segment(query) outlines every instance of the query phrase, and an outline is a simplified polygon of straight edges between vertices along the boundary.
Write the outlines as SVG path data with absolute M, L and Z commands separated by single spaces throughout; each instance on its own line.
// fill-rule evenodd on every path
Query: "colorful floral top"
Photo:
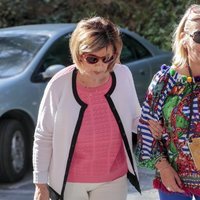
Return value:
M 169 66 L 163 65 L 158 73 L 154 77 L 147 91 L 145 102 L 143 103 L 142 112 L 138 129 L 139 139 L 136 153 L 138 160 L 140 166 L 154 169 L 156 163 L 160 157 L 167 157 L 167 158 L 180 177 L 183 183 L 183 187 L 187 193 L 196 190 L 196 194 L 200 195 L 200 171 L 197 170 L 195 166 L 190 152 L 188 146 L 189 139 L 196 137 L 200 137 L 200 82 L 199 78 L 194 79 L 193 91 L 191 87 L 191 83 L 187 82 L 187 77 L 180 74 L 172 70 Z M 156 140 L 152 137 L 147 120 L 152 119 L 162 122 L 165 130 L 162 136 L 161 140 Z M 156 177 L 154 181 L 154 187 L 161 189 L 166 189 L 160 180 L 159 173 L 156 173 Z M 190 119 L 190 113 L 192 113 L 191 123 L 189 123 Z M 193 92 L 192 98 L 190 97 Z M 193 112 L 191 112 L 192 108 Z

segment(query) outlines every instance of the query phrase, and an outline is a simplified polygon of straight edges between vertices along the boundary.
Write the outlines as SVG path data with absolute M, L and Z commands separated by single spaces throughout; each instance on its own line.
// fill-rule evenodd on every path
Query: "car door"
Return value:
M 49 46 L 44 54 L 40 60 L 39 64 L 37 64 L 37 67 L 34 72 L 31 78 L 32 83 L 38 88 L 38 93 L 39 91 L 37 102 L 39 106 L 41 99 L 43 95 L 44 90 L 50 78 L 44 78 L 42 77 L 42 73 L 49 67 L 53 65 L 62 65 L 66 67 L 72 64 L 69 47 L 69 40 L 70 34 L 69 34 L 62 36 L 55 41 L 50 45 Z M 37 116 L 38 109 L 35 110 L 36 113 L 35 113 Z
M 121 63 L 127 65 L 131 71 L 134 81 L 137 93 L 140 103 L 142 103 L 144 99 L 146 91 L 150 82 L 152 77 L 151 66 L 148 60 L 151 56 L 152 57 L 151 53 L 138 41 L 134 38 L 124 33 L 122 35 L 123 44 L 123 48 L 121 54 L 121 58 L 120 56 Z

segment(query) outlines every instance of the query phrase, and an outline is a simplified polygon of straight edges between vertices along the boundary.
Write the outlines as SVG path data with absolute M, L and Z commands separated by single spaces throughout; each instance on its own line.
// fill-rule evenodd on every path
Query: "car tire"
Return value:
M 25 174 L 27 166 L 27 149 L 25 133 L 24 129 L 20 122 L 16 120 L 5 119 L 5 120 L 0 121 L 0 181 L 3 182 L 14 182 L 20 180 Z

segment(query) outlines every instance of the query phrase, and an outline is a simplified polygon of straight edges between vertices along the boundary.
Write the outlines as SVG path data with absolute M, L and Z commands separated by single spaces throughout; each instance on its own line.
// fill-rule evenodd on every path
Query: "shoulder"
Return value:
M 117 78 L 121 78 L 130 77 L 132 78 L 132 75 L 130 69 L 129 70 L 128 66 L 121 64 L 115 64 L 114 68 L 113 69 L 114 72 Z
M 131 71 L 129 70 L 128 66 L 121 64 L 115 64 L 114 69 L 113 67 L 113 71 L 118 73 L 123 71 L 128 73 L 129 72 Z
M 53 76 L 51 80 L 50 79 L 50 83 L 53 82 L 57 81 L 57 80 L 69 77 L 73 72 L 75 68 L 75 65 L 71 65 L 61 70 Z
M 153 80 L 155 80 L 157 82 L 162 81 L 164 79 L 168 79 L 169 78 L 171 66 L 168 66 L 164 64 L 164 65 L 161 66 L 159 71 L 154 75 Z
M 55 85 L 59 84 L 61 86 L 69 80 L 71 80 L 72 74 L 75 68 L 75 65 L 71 65 L 61 70 L 54 75 L 50 80 L 48 84 L 49 86 L 51 85 Z
M 154 109 L 155 112 L 158 108 L 157 104 L 158 105 L 161 107 L 165 100 L 168 95 L 176 83 L 177 82 L 176 78 L 171 72 L 172 67 L 170 66 L 162 65 L 160 69 L 154 76 L 149 86 L 146 94 L 145 103 L 144 105 L 147 106 L 147 103 L 151 108 L 151 106 L 155 106 Z
M 141 119 L 145 121 L 152 118 L 152 117 L 157 120 L 159 120 L 161 115 L 162 115 L 162 107 L 165 100 L 172 88 L 174 84 L 171 82 L 173 82 L 173 78 L 170 74 L 170 72 L 171 66 L 163 65 L 160 68 L 160 69 L 154 76 L 147 90 L 145 97 L 145 101 L 143 102 L 142 111 L 142 117 Z
M 163 65 L 159 68 L 161 69 L 154 75 L 149 87 L 150 90 L 155 89 L 156 86 L 156 89 L 162 88 L 162 89 L 166 88 L 163 86 L 167 86 L 172 80 L 173 82 L 171 74 L 170 76 L 171 70 L 171 66 Z

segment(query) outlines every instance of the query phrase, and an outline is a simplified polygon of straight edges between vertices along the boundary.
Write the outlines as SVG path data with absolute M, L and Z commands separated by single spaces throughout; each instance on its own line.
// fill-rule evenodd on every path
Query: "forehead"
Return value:
M 108 46 L 103 48 L 97 51 L 93 52 L 92 53 L 92 54 L 97 55 L 103 55 L 112 54 L 113 53 L 113 49 L 112 45 L 110 45 Z
M 199 30 L 200 30 L 200 19 L 198 19 L 194 21 L 187 21 L 187 23 L 185 25 L 186 30 L 190 31 L 188 32 L 193 32 Z

